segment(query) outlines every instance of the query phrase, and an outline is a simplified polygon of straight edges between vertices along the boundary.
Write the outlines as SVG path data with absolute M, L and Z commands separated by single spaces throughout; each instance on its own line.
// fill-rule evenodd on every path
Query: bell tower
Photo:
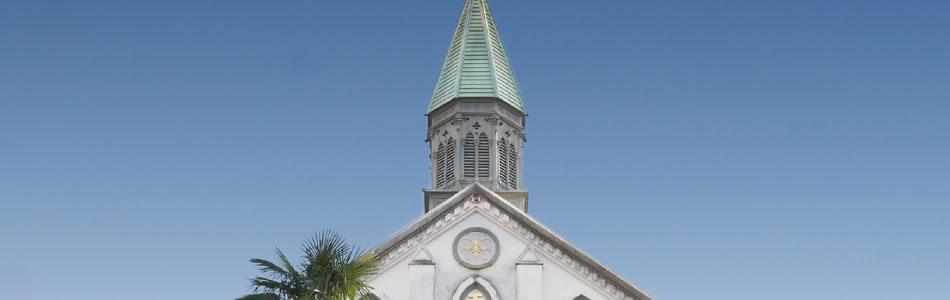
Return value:
M 521 188 L 521 167 L 526 111 L 502 42 L 486 0 L 467 0 L 464 7 L 427 111 L 429 130 L 427 140 L 430 145 L 432 168 L 432 188 L 425 190 L 425 212 L 435 207 L 469 184 L 477 182 L 488 187 L 522 210 L 527 211 L 528 191 Z

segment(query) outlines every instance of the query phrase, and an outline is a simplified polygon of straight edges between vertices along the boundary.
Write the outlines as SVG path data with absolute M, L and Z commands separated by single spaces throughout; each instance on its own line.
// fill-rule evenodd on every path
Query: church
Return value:
M 432 188 L 424 190 L 424 216 L 372 250 L 380 257 L 379 272 L 366 280 L 375 289 L 366 299 L 395 300 L 650 300 L 654 298 L 574 246 L 528 215 L 530 192 L 521 186 L 521 162 L 527 112 L 499 34 L 486 0 L 466 0 L 430 103 L 426 112 L 432 165 Z

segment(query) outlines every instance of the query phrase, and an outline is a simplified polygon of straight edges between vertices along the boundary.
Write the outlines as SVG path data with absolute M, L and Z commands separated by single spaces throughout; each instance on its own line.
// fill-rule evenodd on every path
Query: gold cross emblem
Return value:
M 478 240 L 474 240 L 472 246 L 464 249 L 474 254 L 472 255 L 477 258 L 479 254 L 479 253 L 487 251 L 488 249 L 479 246 Z

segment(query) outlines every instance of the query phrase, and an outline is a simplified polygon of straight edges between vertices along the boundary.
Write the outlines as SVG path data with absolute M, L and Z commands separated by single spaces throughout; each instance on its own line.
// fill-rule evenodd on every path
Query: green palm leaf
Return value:
M 239 298 L 235 299 L 238 300 L 281 300 L 280 296 L 279 296 L 275 294 L 252 294 Z

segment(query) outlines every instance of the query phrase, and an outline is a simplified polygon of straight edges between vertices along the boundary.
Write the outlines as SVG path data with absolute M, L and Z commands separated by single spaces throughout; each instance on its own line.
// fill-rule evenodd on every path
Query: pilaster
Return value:
M 534 249 L 529 247 L 525 249 L 516 265 L 517 300 L 543 300 L 543 264 Z
M 425 248 L 421 248 L 409 264 L 409 285 L 410 299 L 415 300 L 434 300 L 435 274 L 435 264 L 430 253 Z

